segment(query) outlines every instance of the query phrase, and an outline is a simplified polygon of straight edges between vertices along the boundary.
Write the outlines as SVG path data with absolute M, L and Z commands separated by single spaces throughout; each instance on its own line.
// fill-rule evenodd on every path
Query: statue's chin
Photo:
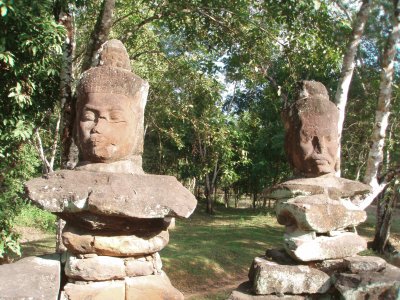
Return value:
M 83 157 L 85 161 L 89 161 L 95 163 L 109 163 L 117 161 L 123 159 L 123 156 L 119 155 L 116 151 L 108 151 L 111 149 L 97 148 L 92 148 L 90 152 L 86 152 L 86 153 L 85 157 Z
M 303 168 L 299 173 L 306 177 L 314 177 L 321 176 L 326 174 L 335 173 L 335 171 L 333 167 L 332 167 L 328 164 L 324 165 L 318 164 L 311 167 L 305 168 Z

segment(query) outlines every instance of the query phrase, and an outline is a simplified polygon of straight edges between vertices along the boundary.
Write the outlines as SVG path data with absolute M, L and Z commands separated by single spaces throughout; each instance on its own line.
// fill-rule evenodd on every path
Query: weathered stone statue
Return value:
M 110 170 L 118 172 L 143 174 L 141 159 L 143 151 L 143 136 L 144 110 L 149 86 L 146 82 L 131 72 L 128 56 L 122 43 L 116 40 L 111 40 L 104 46 L 100 56 L 100 66 L 92 68 L 83 74 L 78 87 L 77 117 L 75 126 L 77 130 L 77 144 L 80 152 L 80 165 L 77 169 L 104 170 Z
M 345 299 L 361 299 L 383 295 L 394 295 L 400 286 L 391 290 L 396 277 L 400 278 L 400 270 L 388 264 L 382 259 L 375 257 L 361 257 L 356 254 L 366 249 L 367 245 L 365 240 L 356 233 L 355 226 L 366 220 L 366 213 L 356 205 L 370 191 L 370 187 L 358 182 L 336 177 L 334 172 L 339 168 L 337 159 L 338 139 L 337 125 L 338 111 L 335 105 L 329 101 L 327 90 L 321 83 L 313 81 L 302 81 L 299 85 L 297 100 L 282 114 L 286 130 L 285 147 L 289 160 L 298 178 L 281 183 L 270 189 L 268 197 L 277 199 L 276 210 L 278 222 L 285 226 L 284 249 L 280 250 L 273 249 L 267 251 L 265 256 L 255 258 L 249 272 L 250 282 L 241 286 L 238 290 L 233 292 L 230 299 L 270 299 L 268 295 L 276 294 L 282 296 L 286 294 L 300 294 L 319 299 L 323 295 L 335 298 L 341 296 Z M 379 284 L 375 286 L 370 280 L 374 277 L 378 278 Z
M 69 299 L 183 299 L 183 295 L 171 285 L 167 276 L 162 270 L 161 260 L 158 252 L 166 246 L 169 240 L 168 228 L 171 217 L 188 218 L 195 208 L 197 199 L 173 177 L 144 174 L 142 166 L 144 110 L 149 86 L 147 82 L 132 73 L 127 52 L 119 40 L 111 40 L 103 45 L 99 58 L 99 65 L 90 69 L 83 74 L 78 85 L 77 117 L 76 122 L 76 140 L 80 153 L 80 161 L 75 170 L 61 170 L 49 175 L 45 178 L 36 178 L 26 183 L 27 194 L 32 201 L 41 207 L 59 216 L 67 221 L 62 235 L 64 244 L 68 250 L 65 272 L 69 282 L 63 287 L 62 296 Z
M 289 161 L 298 175 L 305 177 L 314 177 L 325 174 L 332 173 L 338 170 L 338 166 L 337 151 L 339 143 L 338 139 L 337 124 L 339 115 L 338 110 L 334 104 L 329 100 L 327 92 L 324 86 L 318 82 L 302 81 L 298 100 L 283 113 L 284 124 L 286 129 L 285 146 Z

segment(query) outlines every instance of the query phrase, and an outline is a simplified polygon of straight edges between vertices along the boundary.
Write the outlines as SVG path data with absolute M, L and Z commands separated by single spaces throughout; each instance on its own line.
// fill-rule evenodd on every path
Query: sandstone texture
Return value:
M 342 258 L 338 259 L 326 260 L 315 263 L 313 263 L 313 267 L 324 272 L 330 276 L 340 272 L 346 272 L 349 270 L 349 266 L 347 262 L 345 262 L 345 259 Z
M 152 175 L 106 173 L 82 171 L 60 170 L 45 177 L 32 179 L 25 184 L 28 197 L 37 205 L 48 211 L 65 215 L 80 212 L 90 212 L 97 215 L 113 216 L 127 218 L 163 218 L 167 216 L 188 218 L 195 209 L 197 202 L 194 196 L 172 176 Z
M 97 256 L 87 257 L 87 255 L 78 255 L 84 257 L 79 257 L 71 255 L 68 256 L 65 268 L 65 273 L 68 278 L 76 280 L 93 281 L 103 281 L 117 279 L 122 279 L 126 277 L 154 275 L 153 274 L 161 274 L 162 263 L 158 252 L 153 255 L 138 257 L 130 257 L 124 258 L 105 256 Z
M 275 199 L 288 199 L 300 196 L 306 196 L 322 194 L 328 195 L 330 199 L 335 200 L 349 201 L 356 203 L 365 195 L 371 191 L 371 187 L 360 182 L 336 177 L 333 173 L 311 178 L 300 178 L 287 181 L 277 185 L 268 191 L 268 197 Z
M 151 256 L 139 257 L 130 257 L 125 259 L 125 269 L 126 275 L 130 277 L 139 276 L 153 275 L 161 274 L 162 270 L 162 262 L 159 253 L 155 253 Z
M 99 231 L 111 231 L 132 232 L 139 233 L 143 232 L 160 231 L 160 229 L 165 229 L 170 228 L 170 218 L 145 218 L 147 219 L 117 217 L 113 216 L 97 215 L 90 212 L 78 212 L 73 214 L 69 213 L 56 213 L 58 216 L 71 224 L 79 224 L 80 227 L 90 230 Z
M 236 289 L 231 293 L 228 299 L 229 300 L 302 300 L 307 299 L 307 297 L 299 295 L 256 295 L 252 294 L 252 286 L 251 282 L 247 282 L 243 283 Z
M 65 226 L 62 236 L 63 242 L 67 249 L 73 253 L 78 254 L 94 253 L 99 255 L 123 257 L 126 256 L 135 256 L 155 253 L 164 248 L 168 243 L 169 239 L 169 235 L 168 231 L 162 231 L 157 234 L 144 235 L 140 236 L 109 233 L 102 235 L 92 232 L 86 231 L 69 226 Z
M 279 293 L 280 294 L 301 294 L 306 293 L 310 294 L 319 293 L 325 293 L 330 288 L 331 284 L 330 277 L 323 272 L 309 267 L 305 265 L 291 266 L 293 265 L 281 265 L 267 260 L 261 257 L 256 257 L 253 262 L 254 268 L 254 278 L 250 279 L 253 283 L 253 292 L 258 295 Z
M 167 276 L 163 273 L 160 275 L 154 275 L 146 276 L 132 277 L 126 278 L 126 300 L 136 300 L 151 299 L 158 300 L 156 299 L 164 300 L 162 299 L 175 300 L 183 300 L 184 298 L 182 293 L 172 286 Z
M 340 292 L 344 299 L 399 299 L 400 293 L 400 269 L 394 266 L 388 264 L 385 269 L 380 272 L 361 272 L 357 274 L 342 273 L 337 275 L 336 278 L 335 286 Z
M 285 234 L 284 241 L 285 241 L 284 245 L 287 252 L 294 258 L 302 262 L 327 260 L 331 259 L 342 258 L 355 255 L 362 251 L 367 249 L 367 243 L 365 239 L 354 233 L 348 232 L 343 232 L 336 236 L 314 236 L 311 234 L 304 234 L 296 235 Z
M 285 201 L 278 201 L 276 208 L 278 222 L 282 225 L 286 225 L 289 229 L 291 228 L 300 229 L 306 231 L 314 231 L 318 233 L 324 233 L 335 230 L 342 229 L 352 226 L 356 226 L 360 223 L 365 221 L 367 216 L 365 211 L 359 210 L 352 210 L 348 209 L 338 201 L 330 199 L 327 195 L 322 194 L 320 195 L 306 196 L 293 198 Z
M 37 257 L 28 257 L 11 264 L 0 265 L 0 299 L 26 299 L 57 300 L 59 294 L 61 275 L 61 270 L 60 255 L 56 254 Z
M 379 257 L 373 256 L 355 256 L 353 257 L 348 257 L 344 259 L 344 261 L 347 265 L 347 267 L 351 273 L 372 272 L 377 272 L 381 271 L 385 268 L 387 264 L 385 260 Z
M 123 259 L 115 257 L 103 256 L 98 256 L 90 258 L 80 259 L 70 255 L 67 261 L 65 268 L 65 272 L 68 277 L 74 279 L 78 280 L 95 281 L 100 281 L 124 278 L 126 274 L 125 271 L 125 264 Z
M 118 281 L 114 281 L 92 282 L 84 282 L 68 283 L 64 286 L 64 290 L 62 294 L 61 300 L 80 300 L 84 299 L 97 300 L 125 300 L 125 281 L 122 280 Z

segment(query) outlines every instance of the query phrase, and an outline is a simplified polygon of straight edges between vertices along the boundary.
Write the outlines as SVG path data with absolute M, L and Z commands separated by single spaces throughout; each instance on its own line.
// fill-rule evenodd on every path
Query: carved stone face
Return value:
M 120 94 L 104 93 L 87 93 L 85 99 L 81 99 L 78 105 L 77 126 L 78 141 L 81 155 L 84 161 L 108 163 L 124 159 L 128 157 L 132 154 L 134 146 L 134 136 L 138 125 L 133 107 L 133 101 L 128 96 Z
M 295 168 L 302 173 L 310 176 L 319 175 L 330 173 L 334 173 L 337 161 L 338 137 L 336 124 L 338 123 L 334 114 L 328 114 L 320 115 L 303 113 L 300 117 L 301 128 L 293 135 L 294 139 L 289 150 L 289 155 L 291 155 L 292 161 Z

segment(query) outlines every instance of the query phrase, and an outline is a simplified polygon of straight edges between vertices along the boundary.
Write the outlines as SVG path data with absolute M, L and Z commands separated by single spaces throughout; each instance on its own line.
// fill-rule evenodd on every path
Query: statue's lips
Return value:
M 93 137 L 89 139 L 88 144 L 93 147 L 103 146 L 107 143 L 107 139 L 99 137 Z
M 307 160 L 315 162 L 315 164 L 320 165 L 325 165 L 329 164 L 329 160 L 323 156 L 315 155 L 312 156 Z

